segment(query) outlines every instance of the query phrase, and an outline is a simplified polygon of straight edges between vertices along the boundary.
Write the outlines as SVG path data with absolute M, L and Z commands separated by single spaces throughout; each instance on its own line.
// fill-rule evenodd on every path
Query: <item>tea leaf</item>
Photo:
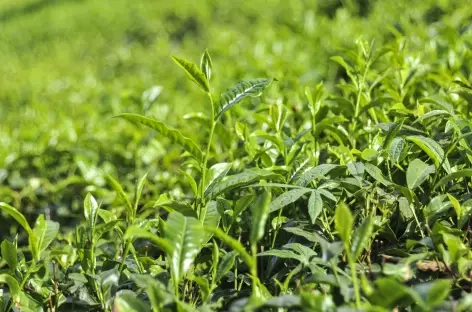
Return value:
M 335 226 L 336 230 L 341 238 L 341 239 L 345 244 L 349 244 L 350 237 L 353 225 L 353 218 L 351 212 L 345 203 L 341 202 L 342 203 L 338 204 L 335 212 Z
M 264 191 L 256 200 L 252 207 L 252 225 L 250 237 L 250 243 L 255 244 L 263 237 L 266 223 L 270 210 L 271 192 Z
M 429 166 L 419 159 L 414 159 L 409 165 L 406 176 L 407 180 L 407 184 L 410 189 L 413 190 L 417 187 L 421 185 L 429 176 L 431 174 L 435 172 L 435 166 Z
M 130 217 L 133 216 L 133 207 L 128 197 L 121 186 L 118 181 L 115 180 L 112 176 L 108 175 L 107 174 L 107 179 L 112 187 L 120 198 L 125 203 L 127 212 L 128 218 L 132 218 Z
M 238 103 L 242 100 L 247 97 L 256 97 L 260 96 L 265 89 L 275 80 L 273 79 L 258 78 L 260 79 L 253 79 L 255 80 L 242 81 L 238 83 L 230 90 L 228 90 L 220 96 L 220 99 L 218 105 L 218 111 L 215 117 L 215 121 L 225 112 L 233 106 Z
M 139 238 L 149 240 L 156 244 L 160 249 L 168 254 L 170 254 L 172 251 L 173 246 L 166 240 L 148 231 L 136 226 L 133 226 L 128 228 L 125 233 L 124 238 L 126 240 L 130 239 L 135 240 Z
M 7 274 L 0 274 L 0 283 L 4 283 L 7 284 L 12 298 L 15 304 L 20 302 L 20 296 L 21 290 L 19 285 L 16 279 L 11 276 Z
M 45 220 L 43 214 L 41 214 L 36 221 L 35 226 L 33 231 L 34 231 L 37 241 L 38 249 L 39 253 L 43 252 L 51 243 L 55 238 L 59 231 L 59 223 L 49 220 Z
M 463 169 L 456 172 L 453 172 L 447 175 L 442 178 L 435 184 L 434 189 L 435 189 L 444 185 L 453 180 L 465 177 L 472 177 L 472 169 Z
M 368 216 L 362 223 L 354 232 L 352 238 L 351 251 L 355 258 L 359 257 L 366 247 L 367 244 L 371 238 L 374 226 L 373 222 L 372 217 Z
M 17 268 L 18 259 L 17 254 L 17 249 L 15 245 L 9 241 L 8 240 L 4 240 L 1 244 L 1 257 L 6 261 L 8 265 L 11 270 L 16 270 Z
M 182 68 L 189 78 L 198 85 L 201 89 L 207 93 L 210 92 L 210 89 L 208 80 L 204 73 L 195 64 L 175 56 L 172 56 L 172 58 L 177 65 Z M 209 64 L 210 68 L 210 73 L 211 71 L 211 59 Z
M 301 176 L 296 182 L 296 185 L 301 186 L 305 186 L 309 184 L 312 181 L 318 178 L 323 177 L 336 167 L 338 167 L 338 165 L 330 164 L 323 164 L 316 167 L 310 169 L 304 172 Z
M 252 259 L 252 258 L 247 252 L 242 244 L 237 240 L 236 240 L 228 235 L 218 228 L 205 227 L 205 231 L 212 233 L 222 241 L 229 246 L 235 251 L 236 251 L 249 268 L 251 268 L 255 265 Z
M 130 121 L 142 124 L 156 131 L 161 134 L 167 138 L 172 142 L 179 145 L 192 155 L 198 161 L 202 161 L 202 152 L 198 146 L 190 139 L 184 136 L 177 130 L 172 128 L 157 120 L 143 116 L 129 113 L 124 113 L 126 114 L 121 114 L 115 117 L 123 118 Z
M 94 197 L 89 193 L 88 192 L 84 200 L 84 214 L 85 218 L 89 223 L 90 228 L 93 228 L 95 225 L 98 212 L 99 206 Z
M 203 224 L 206 227 L 218 227 L 221 217 L 220 213 L 218 212 L 217 205 L 217 201 L 212 200 L 214 201 L 209 201 L 206 206 L 205 214 Z M 211 239 L 212 235 L 211 233 L 204 233 L 206 234 L 203 240 L 203 243 L 206 243 Z
M 13 207 L 4 202 L 0 202 L 0 210 L 6 213 L 16 220 L 24 229 L 28 234 L 32 233 L 32 230 L 30 226 L 23 215 L 23 214 Z
M 204 54 L 202 56 L 200 64 L 200 69 L 206 77 L 207 81 L 210 81 L 212 69 L 212 63 L 208 50 L 205 50 Z
M 240 173 L 235 175 L 227 176 L 220 181 L 215 183 L 212 187 L 207 188 L 205 193 L 205 197 L 212 199 L 218 195 L 224 192 L 245 186 L 264 179 L 275 179 L 280 178 L 280 175 L 268 170 L 254 168 L 252 169 L 248 169 Z
M 233 251 L 226 253 L 222 258 L 218 266 L 217 272 L 216 275 L 216 282 L 219 282 L 231 269 L 234 266 L 236 257 L 237 256 L 237 252 L 233 250 Z
M 310 196 L 308 204 L 308 211 L 312 224 L 315 224 L 316 220 L 321 212 L 322 212 L 323 206 L 323 202 L 321 196 L 319 192 L 315 190 Z
M 447 173 L 451 173 L 450 165 L 445 155 L 444 151 L 438 143 L 432 139 L 422 136 L 410 136 L 406 138 L 406 139 L 416 144 L 434 161 L 436 168 L 438 168 L 441 164 Z
M 205 234 L 201 222 L 194 218 L 184 216 L 177 212 L 171 212 L 165 225 L 165 234 L 164 236 L 171 248 L 169 254 L 171 266 L 171 271 L 174 279 L 174 283 L 178 284 L 189 269 L 196 256 L 200 251 Z
M 270 212 L 273 212 L 278 210 L 294 202 L 304 195 L 310 191 L 310 189 L 302 188 L 297 188 L 292 190 L 291 190 L 284 193 L 279 196 L 274 200 L 272 202 L 270 205 Z

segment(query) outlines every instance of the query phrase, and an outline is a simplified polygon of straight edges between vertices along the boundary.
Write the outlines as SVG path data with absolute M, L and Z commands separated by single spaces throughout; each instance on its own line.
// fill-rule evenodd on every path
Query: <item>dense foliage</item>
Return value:
M 24 0 L 23 7 L 0 7 L 2 28 L 1 112 L 9 120 L 0 125 L 0 209 L 2 213 L 0 273 L 0 311 L 393 311 L 471 311 L 472 262 L 470 220 L 472 213 L 472 7 L 468 1 L 329 1 L 312 4 L 303 1 L 197 2 L 180 1 L 158 5 L 147 2 L 118 0 L 111 5 L 101 1 L 37 2 Z M 44 31 L 35 27 L 49 17 L 53 17 Z M 67 41 L 62 37 L 80 33 Z

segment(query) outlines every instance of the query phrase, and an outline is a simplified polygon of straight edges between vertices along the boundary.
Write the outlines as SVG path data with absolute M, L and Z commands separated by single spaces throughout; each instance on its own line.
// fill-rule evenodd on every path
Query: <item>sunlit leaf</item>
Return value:
M 222 94 L 218 103 L 218 111 L 215 117 L 215 120 L 219 118 L 222 114 L 228 110 L 233 106 L 238 103 L 242 100 L 247 97 L 255 97 L 260 96 L 265 89 L 275 80 L 273 79 L 258 78 L 260 79 L 253 79 L 255 80 L 242 81 L 238 83 L 231 89 Z
M 174 61 L 178 66 L 182 68 L 189 78 L 194 82 L 204 91 L 208 93 L 210 90 L 209 83 L 207 78 L 203 72 L 198 68 L 196 64 L 192 63 L 181 58 L 175 57 L 177 56 L 172 56 L 172 57 Z M 211 70 L 211 60 L 209 64 L 210 66 L 210 72 Z

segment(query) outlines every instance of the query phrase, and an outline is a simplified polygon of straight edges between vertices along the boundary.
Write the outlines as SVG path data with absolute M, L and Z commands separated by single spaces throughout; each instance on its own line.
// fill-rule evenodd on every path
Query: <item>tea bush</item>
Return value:
M 97 1 L 25 1 L 0 8 L 2 28 L 2 113 L 0 163 L 0 207 L 2 214 L 0 276 L 2 311 L 408 311 L 471 311 L 472 255 L 470 245 L 472 154 L 472 7 L 468 1 L 381 1 L 330 1 L 313 3 L 303 1 L 199 2 L 154 3 L 119 0 L 112 3 Z M 48 18 L 50 22 L 42 29 L 37 26 Z

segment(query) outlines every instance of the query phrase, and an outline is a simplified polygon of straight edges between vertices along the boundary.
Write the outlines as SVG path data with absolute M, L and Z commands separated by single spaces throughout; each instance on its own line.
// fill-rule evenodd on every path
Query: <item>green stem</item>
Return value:
M 124 252 L 122 256 L 122 260 L 119 267 L 119 272 L 121 273 L 124 268 L 125 260 L 128 254 L 131 247 L 131 240 L 127 240 L 126 242 L 126 246 Z
M 213 137 L 216 124 L 215 120 L 215 114 L 214 103 L 212 97 L 210 93 L 208 93 L 208 96 L 210 100 L 211 106 L 211 125 L 209 138 L 205 155 L 204 156 L 202 168 L 202 178 L 200 184 L 200 193 L 201 199 L 199 215 L 201 221 L 204 217 L 204 208 L 206 204 L 205 202 L 204 191 L 204 186 L 206 178 L 207 170 L 207 165 L 210 153 Z M 202 214 L 203 211 L 203 216 Z
M 251 266 L 250 270 L 252 278 L 252 296 L 259 297 L 259 295 L 257 285 L 258 278 L 257 261 L 257 246 L 256 244 L 252 244 L 251 246 L 251 250 L 253 262 L 252 268 Z
M 356 305 L 357 308 L 360 308 L 361 303 L 360 296 L 360 291 L 358 282 L 357 278 L 355 262 L 353 258 L 348 245 L 346 243 L 345 248 L 347 257 L 351 272 L 351 276 L 354 288 L 355 293 Z

